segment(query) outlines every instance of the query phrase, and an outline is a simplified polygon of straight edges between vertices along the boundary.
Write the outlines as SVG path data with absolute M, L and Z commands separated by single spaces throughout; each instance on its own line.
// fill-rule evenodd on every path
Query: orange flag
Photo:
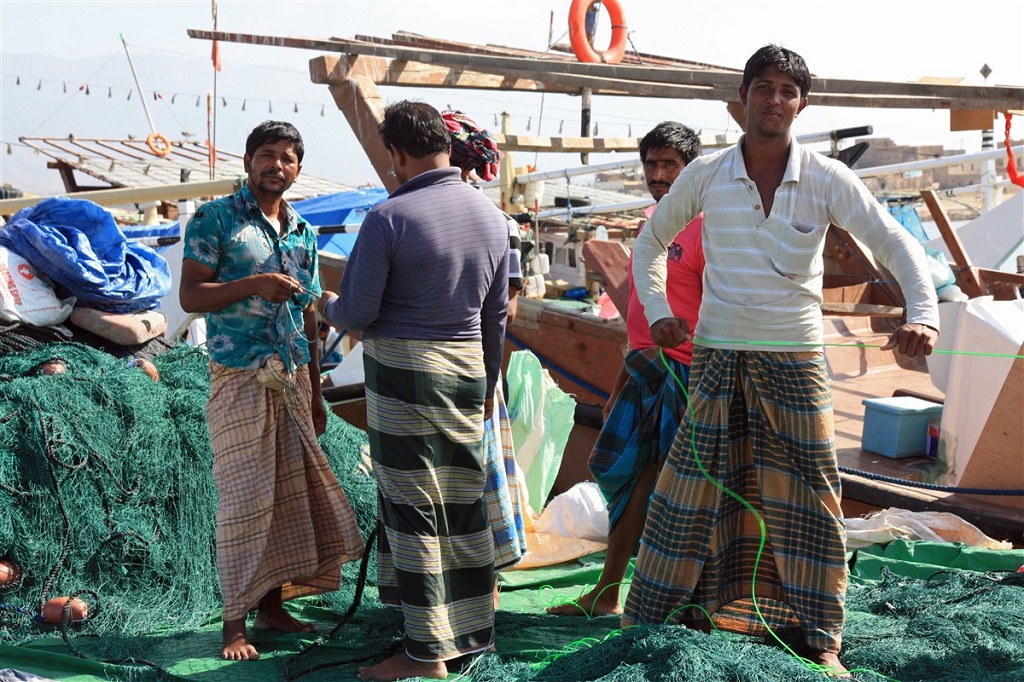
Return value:
M 211 56 L 214 68 L 217 72 L 222 70 L 222 65 L 220 56 L 219 41 L 213 39 Z M 217 4 L 216 0 L 211 0 L 211 10 L 213 22 L 213 30 L 217 31 Z

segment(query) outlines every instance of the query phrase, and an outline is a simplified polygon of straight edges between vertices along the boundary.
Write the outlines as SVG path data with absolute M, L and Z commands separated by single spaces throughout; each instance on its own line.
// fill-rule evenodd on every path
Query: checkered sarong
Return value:
M 623 361 L 628 377 L 611 410 L 596 441 L 589 460 L 589 467 L 607 502 L 610 529 L 616 525 L 634 491 L 638 477 L 648 462 L 663 462 L 675 438 L 686 405 L 685 390 L 690 368 L 655 349 L 631 350 Z
M 382 603 L 401 606 L 404 618 L 406 654 L 417 661 L 442 661 L 486 650 L 493 644 L 494 544 L 483 496 L 485 481 L 483 450 L 484 424 L 483 409 L 486 379 L 480 340 L 459 342 L 378 338 L 363 340 L 369 444 L 379 491 L 378 510 L 384 531 L 378 543 L 378 588 Z
M 840 507 L 840 483 L 835 452 L 831 392 L 823 355 L 818 352 L 793 353 L 719 350 L 700 347 L 695 349 L 691 387 L 693 421 L 686 416 L 657 483 L 623 617 L 623 624 L 702 621 L 703 616 L 693 605 L 707 609 L 719 628 L 754 635 L 765 633 L 750 593 L 756 569 L 756 603 L 771 628 L 797 624 L 812 650 L 840 651 L 847 577 L 845 561 L 845 530 Z M 700 473 L 697 457 L 712 477 L 747 500 L 764 516 L 768 540 L 759 562 L 756 558 L 762 532 L 754 516 L 735 499 L 721 492 Z
M 281 585 L 283 600 L 339 589 L 342 563 L 361 557 L 364 547 L 354 514 L 317 441 L 311 419 L 311 388 L 307 367 L 295 370 L 295 387 L 291 393 L 272 390 L 257 382 L 257 371 L 233 369 L 211 362 L 210 396 L 206 409 L 214 455 L 213 474 L 218 493 L 216 554 L 226 621 L 241 618 L 270 590 Z
M 526 537 L 514 448 L 508 413 L 499 380 L 496 388 L 494 414 L 486 421 L 483 445 L 485 464 L 486 483 L 483 496 L 494 537 L 495 549 L 495 571 L 513 567 L 521 561 L 526 551 Z

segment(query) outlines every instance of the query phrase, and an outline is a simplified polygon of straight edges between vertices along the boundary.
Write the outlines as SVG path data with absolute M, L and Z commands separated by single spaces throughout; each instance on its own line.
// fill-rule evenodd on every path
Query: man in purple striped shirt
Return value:
M 449 167 L 449 132 L 438 111 L 424 103 L 403 101 L 386 108 L 379 131 L 400 186 L 364 219 L 336 298 L 326 303 L 324 315 L 339 328 L 362 332 L 370 448 L 379 492 L 378 586 L 382 602 L 402 607 L 405 629 L 404 652 L 358 671 L 361 679 L 392 680 L 410 677 L 444 679 L 448 673 L 446 661 L 490 650 L 494 640 L 494 545 L 483 495 L 486 480 L 483 457 L 484 416 L 491 413 L 500 368 L 508 299 L 509 231 L 504 217 L 483 194 L 462 181 L 459 167 Z

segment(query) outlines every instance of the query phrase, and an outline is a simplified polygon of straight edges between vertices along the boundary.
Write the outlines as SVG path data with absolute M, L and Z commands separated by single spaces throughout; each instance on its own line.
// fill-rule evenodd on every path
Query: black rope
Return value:
M 914 481 L 868 472 L 847 467 L 839 466 L 839 471 L 845 473 L 902 486 L 936 491 L 969 494 L 1000 496 L 1024 496 L 1024 490 L 1016 489 L 988 489 L 948 486 Z
M 320 664 L 294 672 L 292 668 L 299 659 L 331 640 L 341 627 L 347 623 L 354 614 L 360 605 L 367 578 L 369 560 L 373 545 L 382 529 L 379 522 L 366 541 L 363 556 L 361 560 L 358 578 L 353 602 L 343 616 L 327 634 L 317 639 L 291 657 L 286 661 L 282 675 L 282 679 L 286 682 L 291 682 L 302 676 L 318 670 L 371 660 L 378 654 L 359 658 Z
M 160 665 L 150 661 L 133 657 L 128 657 L 121 659 L 93 659 L 79 651 L 72 642 L 67 630 L 71 622 L 72 601 L 80 594 L 88 594 L 92 596 L 94 607 L 93 612 L 89 614 L 87 618 L 78 622 L 83 624 L 96 618 L 100 612 L 100 601 L 97 593 L 88 589 L 83 589 L 72 593 L 62 609 L 59 627 L 60 635 L 71 654 L 83 660 L 92 660 L 107 664 L 127 667 L 150 668 L 156 672 L 158 680 L 171 680 L 170 673 Z

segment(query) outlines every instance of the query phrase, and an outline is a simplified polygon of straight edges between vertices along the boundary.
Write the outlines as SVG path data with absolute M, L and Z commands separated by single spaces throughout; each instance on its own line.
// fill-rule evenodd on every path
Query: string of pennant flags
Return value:
M 77 84 L 63 80 L 43 78 L 25 78 L 15 75 L 16 85 L 30 87 L 35 82 L 34 90 L 39 91 L 56 87 L 64 94 L 74 95 L 80 93 L 89 96 L 95 93 L 101 96 L 104 89 L 107 98 L 124 97 L 124 101 L 130 101 L 139 94 L 137 89 L 129 87 L 104 84 L 84 83 Z M 312 111 L 322 117 L 326 117 L 326 105 L 319 102 L 294 102 L 269 100 L 247 97 L 229 97 L 217 95 L 222 109 L 234 105 L 239 106 L 241 111 L 253 110 L 253 107 L 266 107 L 267 114 L 289 111 L 293 113 Z M 153 90 L 146 93 L 155 101 L 164 101 L 177 107 L 179 98 L 184 103 L 190 103 L 198 109 L 210 94 L 182 93 L 167 93 L 157 90 Z M 621 126 L 626 129 L 626 137 L 633 137 L 632 124 L 623 124 L 611 123 L 612 126 Z M 596 138 L 600 133 L 600 123 L 595 121 L 590 134 Z M 558 123 L 558 135 L 564 134 L 566 120 L 562 119 Z M 525 128 L 526 132 L 531 132 L 533 128 L 533 117 L 529 116 Z M 498 113 L 493 113 L 493 129 L 497 130 L 499 126 Z M 571 128 L 577 121 L 569 121 Z M 13 74 L 3 73 L 3 76 L 9 77 Z
M 126 93 L 125 101 L 131 101 L 138 91 L 134 88 L 101 84 L 82 83 L 77 85 L 73 82 L 69 85 L 68 81 L 42 78 L 34 79 L 36 91 L 42 91 L 46 87 L 58 87 L 62 94 L 77 94 L 92 95 L 94 90 L 101 94 L 105 88 L 107 98 L 113 98 L 115 94 L 119 97 Z M 241 111 L 253 106 L 266 106 L 268 113 L 273 113 L 275 109 L 279 111 L 289 110 L 293 113 L 300 113 L 300 106 L 305 110 L 319 111 L 319 116 L 326 117 L 326 105 L 319 102 L 294 102 L 266 100 L 243 97 L 219 97 L 222 108 L 227 108 L 231 102 L 241 102 Z M 191 93 L 164 93 L 154 89 L 151 93 L 153 101 L 164 100 L 175 106 L 179 98 L 186 102 L 191 102 L 194 97 L 194 107 L 199 107 L 208 95 Z M 22 76 L 16 75 L 16 86 L 22 86 Z M 26 86 L 31 87 L 30 79 L 26 78 Z M 9 77 L 11 74 L 2 74 Z

